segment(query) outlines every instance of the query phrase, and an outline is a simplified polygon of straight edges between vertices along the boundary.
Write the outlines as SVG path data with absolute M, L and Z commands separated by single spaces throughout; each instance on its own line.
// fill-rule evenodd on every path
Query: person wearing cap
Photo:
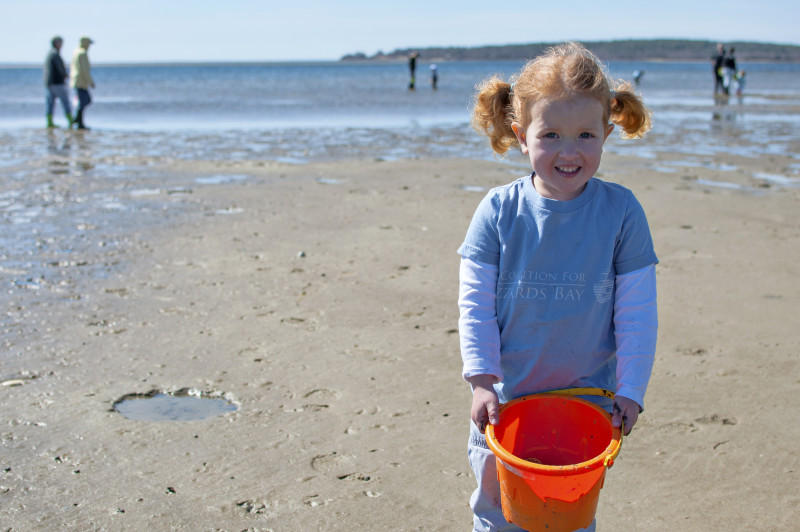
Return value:
M 91 95 L 88 89 L 96 87 L 91 74 L 91 70 L 88 55 L 88 50 L 93 41 L 88 37 L 83 36 L 80 40 L 80 44 L 76 49 L 72 57 L 70 73 L 71 85 L 75 90 L 78 98 L 78 106 L 76 112 L 75 121 L 78 129 L 87 129 L 83 121 L 83 114 L 85 109 L 92 101 Z
M 51 41 L 51 48 L 46 58 L 44 65 L 44 82 L 46 90 L 46 108 L 47 128 L 57 127 L 53 121 L 53 112 L 55 107 L 56 99 L 60 100 L 66 117 L 68 121 L 68 127 L 71 127 L 73 121 L 72 117 L 68 91 L 66 84 L 68 75 L 63 61 L 60 55 L 60 50 L 63 44 L 63 39 L 59 36 L 54 36 Z

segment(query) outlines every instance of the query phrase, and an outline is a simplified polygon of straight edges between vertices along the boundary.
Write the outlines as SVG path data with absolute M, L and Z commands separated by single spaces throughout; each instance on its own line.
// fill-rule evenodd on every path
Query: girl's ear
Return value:
M 606 140 L 613 130 L 615 126 L 614 125 L 613 123 L 610 123 L 606 128 L 604 139 L 604 141 Z
M 527 154 L 528 150 L 525 133 L 522 129 L 520 124 L 517 122 L 513 122 L 511 126 L 516 136 L 522 152 L 523 154 Z

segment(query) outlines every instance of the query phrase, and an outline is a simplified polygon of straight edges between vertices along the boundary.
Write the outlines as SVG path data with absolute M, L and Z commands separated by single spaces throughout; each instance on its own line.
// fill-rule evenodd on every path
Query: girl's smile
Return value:
M 596 99 L 586 96 L 579 96 L 566 100 L 537 100 L 530 107 L 531 122 L 524 132 L 519 123 L 512 124 L 523 153 L 528 155 L 535 173 L 534 186 L 542 196 L 562 201 L 574 199 L 582 192 L 589 179 L 594 176 L 599 166 L 604 142 L 613 129 L 613 124 L 608 124 L 603 117 L 603 105 Z

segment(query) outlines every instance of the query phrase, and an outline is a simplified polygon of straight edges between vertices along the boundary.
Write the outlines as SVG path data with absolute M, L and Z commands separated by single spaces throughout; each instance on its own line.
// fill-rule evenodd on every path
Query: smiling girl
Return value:
M 603 144 L 617 125 L 625 138 L 642 137 L 650 128 L 649 111 L 628 85 L 612 84 L 596 57 L 579 44 L 569 43 L 553 48 L 527 64 L 511 84 L 494 76 L 479 86 L 473 116 L 473 127 L 488 136 L 493 150 L 500 155 L 517 146 L 530 160 L 533 173 L 490 191 L 478 206 L 460 250 L 459 328 L 464 377 L 471 385 L 473 394 L 468 454 L 478 485 L 471 498 L 474 530 L 519 530 L 502 516 L 495 460 L 483 435 L 486 423 L 498 424 L 498 405 L 525 395 L 557 389 L 591 387 L 615 391 L 614 403 L 597 401 L 612 414 L 612 424 L 629 433 L 641 412 L 655 352 L 657 325 L 655 266 L 657 259 L 644 211 L 629 189 L 594 178 L 600 164 Z

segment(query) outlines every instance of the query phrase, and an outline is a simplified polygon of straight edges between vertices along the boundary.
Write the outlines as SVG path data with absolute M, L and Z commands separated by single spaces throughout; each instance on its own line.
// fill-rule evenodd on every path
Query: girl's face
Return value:
M 529 156 L 535 174 L 534 187 L 544 197 L 562 201 L 574 199 L 582 192 L 599 167 L 603 145 L 614 126 L 603 120 L 603 105 L 597 100 L 587 96 L 579 96 L 572 99 L 559 101 L 538 100 L 530 106 L 531 123 L 524 132 L 518 122 L 512 125 L 520 144 L 522 152 Z

